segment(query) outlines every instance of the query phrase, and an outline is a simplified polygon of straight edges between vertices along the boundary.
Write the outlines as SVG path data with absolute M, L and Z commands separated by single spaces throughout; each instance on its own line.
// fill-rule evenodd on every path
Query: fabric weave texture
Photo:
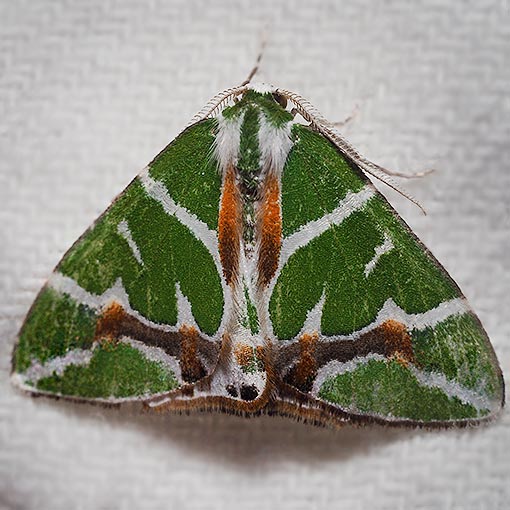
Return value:
M 509 271 L 510 233 L 510 100 L 510 5 L 507 0 L 451 2 L 416 2 L 373 0 L 342 2 L 198 0 L 100 1 L 0 1 L 0 448 L 0 509 L 230 508 L 355 509 L 503 509 L 509 507 L 510 421 L 507 411 L 492 425 L 469 430 L 425 431 L 368 428 L 320 429 L 277 417 L 243 418 L 219 415 L 182 416 L 141 414 L 129 408 L 120 411 L 24 396 L 9 384 L 10 358 L 16 335 L 32 301 L 62 255 L 152 157 L 174 138 L 211 96 L 244 80 L 253 64 L 265 31 L 268 42 L 258 79 L 304 95 L 330 120 L 339 121 L 357 111 L 342 133 L 366 156 L 391 169 L 413 172 L 433 167 L 438 171 L 425 178 L 401 182 L 427 208 L 427 217 L 407 200 L 381 186 L 390 201 L 461 287 L 489 334 L 507 381 L 510 372 Z

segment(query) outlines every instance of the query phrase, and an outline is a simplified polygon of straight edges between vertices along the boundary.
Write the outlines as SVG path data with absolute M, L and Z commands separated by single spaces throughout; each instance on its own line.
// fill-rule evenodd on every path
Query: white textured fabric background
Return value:
M 303 94 L 331 120 L 342 120 L 358 104 L 360 113 L 344 133 L 368 157 L 391 168 L 416 171 L 433 165 L 440 171 L 426 179 L 403 183 L 425 206 L 429 214 L 424 218 L 416 207 L 390 192 L 388 197 L 460 285 L 487 328 L 505 373 L 510 374 L 509 302 L 510 200 L 510 9 L 508 1 L 285 1 L 130 1 L 1 0 L 0 5 L 0 291 L 0 508 L 5 509 L 264 509 L 510 509 L 510 418 L 507 412 L 493 425 L 472 430 L 429 432 L 374 428 L 331 431 L 276 418 L 243 419 L 220 415 L 184 416 L 149 415 L 29 398 L 9 386 L 10 355 L 17 331 L 40 286 L 68 247 L 150 159 L 178 133 L 196 111 L 216 92 L 240 83 L 251 68 L 267 23 L 269 40 L 260 78 Z

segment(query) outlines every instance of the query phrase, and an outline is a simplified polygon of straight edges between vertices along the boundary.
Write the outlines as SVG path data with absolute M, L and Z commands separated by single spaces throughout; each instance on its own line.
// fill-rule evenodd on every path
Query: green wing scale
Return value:
M 13 381 L 30 393 L 109 403 L 137 401 L 150 408 L 178 411 L 220 411 L 250 416 L 262 413 L 279 414 L 319 424 L 370 423 L 417 426 L 449 426 L 492 420 L 502 408 L 504 397 L 503 379 L 494 351 L 481 324 L 452 279 L 368 179 L 367 174 L 381 175 L 380 168 L 364 159 L 307 102 L 295 94 L 265 85 L 244 85 L 218 95 L 172 143 L 162 151 L 65 255 L 28 312 L 13 357 Z M 297 123 L 296 112 L 307 122 Z

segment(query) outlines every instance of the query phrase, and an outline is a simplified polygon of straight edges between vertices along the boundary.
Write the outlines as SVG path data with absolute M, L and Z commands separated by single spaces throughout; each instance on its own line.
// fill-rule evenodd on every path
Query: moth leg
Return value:
M 337 128 L 342 128 L 351 123 L 358 115 L 360 111 L 359 104 L 356 104 L 350 114 L 345 118 L 341 121 L 331 122 L 332 126 L 336 127 Z
M 411 173 L 407 173 L 390 170 L 383 167 L 380 169 L 387 175 L 391 176 L 411 179 L 412 178 L 421 178 L 433 173 L 436 169 L 426 169 L 422 171 Z M 331 125 L 337 128 L 342 128 L 346 126 L 352 122 L 358 115 L 360 111 L 359 103 L 358 105 L 357 103 L 352 111 L 345 119 L 341 121 L 331 122 Z
M 350 114 L 346 118 L 341 121 L 329 122 L 331 126 L 336 128 L 340 128 L 344 127 L 352 122 L 356 118 L 359 113 L 360 109 L 357 103 L 354 108 Z M 294 118 L 301 112 L 295 107 L 290 110 L 290 112 Z

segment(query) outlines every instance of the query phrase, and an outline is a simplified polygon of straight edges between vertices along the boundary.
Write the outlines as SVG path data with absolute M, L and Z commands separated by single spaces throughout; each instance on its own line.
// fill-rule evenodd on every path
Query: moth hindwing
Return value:
M 247 85 L 225 91 L 210 102 L 193 123 L 155 158 L 65 255 L 35 301 L 23 325 L 13 357 L 13 381 L 29 392 L 110 403 L 138 400 L 151 408 L 174 410 L 214 410 L 248 414 L 271 412 L 324 424 L 371 421 L 409 425 L 450 425 L 484 421 L 496 415 L 503 403 L 503 381 L 496 357 L 481 325 L 454 282 L 371 183 L 364 172 L 376 167 L 357 154 L 299 95 L 265 86 Z M 310 124 L 299 124 L 293 116 L 296 109 Z M 295 107 L 292 112 L 282 107 L 284 97 Z

